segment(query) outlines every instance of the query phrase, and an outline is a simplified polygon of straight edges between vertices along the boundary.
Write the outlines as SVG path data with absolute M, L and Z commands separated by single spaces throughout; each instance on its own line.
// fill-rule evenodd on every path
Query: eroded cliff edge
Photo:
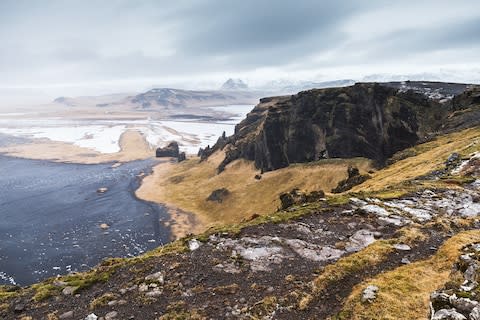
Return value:
M 201 157 L 206 158 L 219 149 L 223 149 L 227 155 L 218 168 L 220 172 L 231 162 L 240 158 L 254 161 L 257 168 L 266 172 L 287 166 L 292 163 L 301 163 L 314 161 L 324 158 L 341 158 L 364 157 L 374 160 L 381 165 L 396 152 L 428 140 L 437 135 L 478 125 L 480 121 L 480 87 L 470 85 L 426 82 L 420 83 L 411 82 L 399 83 L 360 83 L 347 87 L 307 90 L 291 96 L 264 98 L 260 102 L 235 129 L 235 134 L 229 137 L 221 137 L 213 147 L 201 152 Z

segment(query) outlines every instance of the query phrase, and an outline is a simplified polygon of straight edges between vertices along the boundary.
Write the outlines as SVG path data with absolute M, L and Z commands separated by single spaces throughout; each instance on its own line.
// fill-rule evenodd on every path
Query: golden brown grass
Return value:
M 429 297 L 432 292 L 442 286 L 449 278 L 453 264 L 458 258 L 461 253 L 461 248 L 468 244 L 480 241 L 480 230 L 472 230 L 457 234 L 444 243 L 434 256 L 428 259 L 399 267 L 389 272 L 383 273 L 356 286 L 345 304 L 342 312 L 339 317 L 345 319 L 396 319 L 400 316 L 404 319 L 427 319 L 429 308 Z M 377 299 L 372 303 L 361 303 L 360 298 L 362 290 L 369 285 L 375 285 L 379 287 Z
M 439 137 L 433 141 L 425 143 L 403 151 L 402 153 L 410 155 L 410 157 L 398 161 L 387 167 L 372 174 L 372 178 L 360 185 L 353 188 L 351 192 L 364 192 L 384 190 L 389 187 L 396 186 L 404 182 L 426 174 L 431 171 L 442 167 L 450 154 L 454 152 L 457 152 L 465 156 L 473 152 L 480 150 L 480 127 L 476 127 Z
M 337 185 L 339 181 L 345 178 L 348 165 L 356 165 L 363 173 L 371 169 L 370 161 L 365 159 L 331 159 L 308 164 L 299 164 L 270 172 L 263 173 L 261 181 L 253 178 L 258 172 L 251 161 L 237 160 L 228 165 L 224 172 L 217 174 L 217 167 L 224 157 L 224 153 L 218 152 L 206 161 L 200 163 L 196 158 L 177 164 L 165 163 L 155 167 L 153 175 L 146 177 L 136 195 L 143 199 L 167 204 L 185 211 L 195 213 L 199 218 L 203 228 L 214 225 L 236 223 L 255 214 L 265 214 L 273 212 L 279 207 L 279 195 L 295 188 L 306 191 L 321 190 L 328 191 Z M 226 187 L 230 192 L 229 196 L 221 203 L 206 200 L 213 190 Z

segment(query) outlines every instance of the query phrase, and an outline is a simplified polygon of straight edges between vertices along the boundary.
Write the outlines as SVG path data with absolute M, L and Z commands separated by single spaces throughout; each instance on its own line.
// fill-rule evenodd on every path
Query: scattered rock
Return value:
M 147 297 L 151 297 L 153 298 L 158 297 L 163 293 L 157 288 L 156 288 L 152 291 L 150 291 L 145 294 Z
M 442 309 L 435 312 L 435 313 L 431 319 L 432 320 L 468 320 L 465 316 L 460 313 L 459 313 L 454 309 Z
M 55 279 L 52 283 L 53 286 L 58 287 L 63 287 L 67 285 L 67 283 L 63 281 L 56 280 Z
M 114 311 L 110 311 L 112 312 L 108 312 L 105 316 L 105 318 L 104 316 L 105 320 L 110 320 L 114 319 L 118 316 L 118 312 Z
M 389 214 L 389 212 L 385 209 L 384 208 L 374 204 L 369 204 L 362 206 L 360 209 L 368 214 L 371 214 L 383 217 L 387 217 Z
M 225 199 L 230 193 L 228 189 L 224 188 L 220 188 L 215 190 L 208 196 L 207 201 L 212 201 L 220 203 L 222 203 Z
M 403 251 L 410 251 L 411 249 L 411 247 L 409 245 L 405 244 L 394 244 L 393 246 L 396 250 Z
M 165 283 L 164 282 L 164 273 L 161 271 L 154 273 L 149 275 L 145 277 L 145 281 L 151 281 L 161 284 Z
M 368 174 L 364 175 L 360 175 L 359 169 L 355 167 L 349 166 L 347 170 L 348 176 L 348 178 L 339 182 L 336 188 L 332 189 L 331 192 L 334 193 L 341 193 L 347 191 L 351 189 L 355 186 L 360 184 L 371 178 Z
M 101 229 L 105 230 L 109 228 L 110 226 L 109 225 L 105 223 L 101 223 L 99 226 Z
M 96 314 L 92 313 L 88 315 L 87 315 L 84 320 L 97 320 L 98 318 L 98 316 Z
M 78 288 L 79 287 L 70 286 L 65 287 L 62 291 L 62 294 L 65 295 L 73 295 Z
M 108 191 L 108 188 L 106 187 L 102 187 L 97 189 L 97 193 L 102 194 Z
M 25 304 L 23 303 L 16 303 L 14 307 L 14 311 L 15 313 L 19 313 L 23 312 L 25 308 Z
M 450 297 L 450 304 L 454 307 L 461 312 L 470 313 L 473 309 L 479 305 L 479 303 L 468 298 L 458 298 L 454 295 Z
M 472 320 L 480 320 L 480 307 L 476 306 L 478 307 L 473 308 L 470 314 L 469 315 L 469 319 Z
M 69 319 L 73 318 L 74 314 L 74 312 L 73 311 L 70 311 L 66 312 L 60 315 L 59 318 L 59 319 L 63 320 L 64 319 Z
M 455 169 L 460 163 L 461 162 L 461 158 L 459 154 L 455 152 L 456 153 L 452 153 L 447 159 L 445 163 L 445 166 L 448 171 Z
M 201 242 L 195 239 L 191 239 L 188 243 L 189 250 L 192 251 L 196 250 L 201 247 Z
M 431 298 L 432 307 L 436 310 L 450 308 L 450 297 L 448 294 L 441 292 L 433 292 L 431 295 L 430 300 Z
M 373 285 L 370 285 L 362 291 L 362 294 L 361 301 L 365 303 L 366 302 L 370 303 L 374 301 L 376 298 L 377 293 L 379 289 L 378 287 Z
M 324 198 L 325 194 L 322 190 L 313 191 L 309 193 L 302 192 L 298 189 L 294 189 L 287 193 L 282 193 L 280 196 L 281 206 L 280 210 L 284 210 L 294 205 L 298 205 L 303 204 L 309 202 L 314 202 Z
M 349 252 L 356 252 L 361 250 L 375 241 L 374 233 L 372 231 L 364 229 L 363 229 L 356 231 L 349 239 L 349 241 L 345 247 L 346 251 Z

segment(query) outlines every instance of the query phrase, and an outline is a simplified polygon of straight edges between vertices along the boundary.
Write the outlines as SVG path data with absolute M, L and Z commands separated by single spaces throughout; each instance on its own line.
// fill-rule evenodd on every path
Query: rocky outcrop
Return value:
M 478 88 L 464 86 L 465 91 L 452 98 L 437 99 L 410 89 L 406 90 L 378 83 L 358 83 L 349 87 L 308 90 L 291 96 L 264 98 L 260 102 L 235 129 L 235 135 L 220 140 L 215 146 L 202 151 L 202 158 L 206 158 L 214 152 L 221 149 L 225 151 L 225 158 L 218 168 L 221 173 L 227 164 L 237 159 L 242 158 L 254 161 L 257 168 L 268 171 L 288 166 L 291 163 L 298 163 L 314 161 L 324 158 L 341 158 L 364 157 L 372 159 L 381 164 L 396 152 L 429 139 L 441 133 L 478 125 L 480 121 L 480 106 L 478 102 Z M 460 87 L 451 92 L 462 92 Z
M 294 189 L 289 192 L 280 194 L 280 199 L 281 205 L 280 210 L 284 210 L 294 205 L 298 205 L 309 202 L 314 202 L 324 198 L 325 194 L 322 190 L 314 191 L 307 193 L 302 192 L 298 189 Z
M 221 188 L 213 191 L 212 192 L 207 199 L 207 201 L 211 201 L 215 202 L 222 203 L 225 199 L 230 193 L 231 192 L 227 189 L 225 188 Z
M 361 175 L 358 168 L 353 167 L 349 166 L 347 170 L 348 177 L 347 178 L 339 182 L 336 188 L 332 189 L 332 193 L 341 193 L 351 189 L 351 188 L 364 182 L 370 178 L 371 177 L 367 174 Z
M 156 157 L 174 157 L 178 158 L 179 156 L 179 147 L 177 142 L 174 141 L 170 143 L 165 147 L 156 149 Z
M 476 320 L 480 319 L 480 302 L 477 296 L 478 284 L 477 280 L 479 279 L 478 271 L 480 268 L 479 254 L 480 250 L 480 243 L 475 243 L 464 248 L 459 260 L 455 265 L 452 272 L 454 280 L 450 281 L 448 287 L 432 293 L 431 298 L 432 319 L 442 320 L 451 319 L 463 319 Z

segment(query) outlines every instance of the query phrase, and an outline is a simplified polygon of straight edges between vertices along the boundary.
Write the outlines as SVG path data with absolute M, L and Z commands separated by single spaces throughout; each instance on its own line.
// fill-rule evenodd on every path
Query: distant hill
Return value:
M 232 91 L 247 90 L 249 89 L 247 85 L 240 79 L 234 79 L 230 78 L 221 86 L 220 90 L 225 91 Z
M 212 106 L 232 104 L 253 104 L 257 102 L 260 96 L 260 93 L 240 91 L 236 92 L 210 91 L 201 91 L 185 90 L 169 88 L 156 88 L 143 93 L 139 94 L 129 99 L 130 103 L 135 104 L 137 108 L 146 109 L 162 107 L 167 108 L 179 108 L 199 106 Z

